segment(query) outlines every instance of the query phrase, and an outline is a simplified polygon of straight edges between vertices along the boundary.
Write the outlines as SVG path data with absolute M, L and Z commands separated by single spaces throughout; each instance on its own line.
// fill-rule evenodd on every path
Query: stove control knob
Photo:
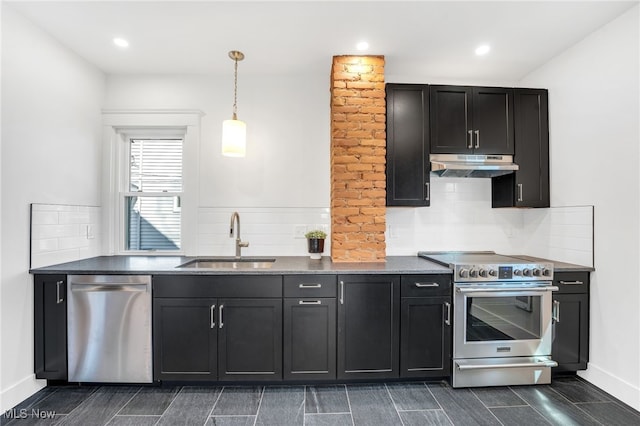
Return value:
M 482 277 L 487 277 L 487 271 L 484 269 L 480 269 L 479 272 L 479 276 Z
M 537 276 L 537 277 L 541 276 L 541 270 L 538 268 L 534 268 L 533 271 L 533 276 Z
M 551 271 L 549 269 L 545 268 L 543 268 L 542 271 L 542 275 L 545 276 L 549 276 L 551 275 Z
M 527 268 L 526 268 L 521 272 L 523 272 L 523 276 L 531 276 L 531 270 Z
M 459 274 L 459 276 L 463 278 L 467 278 L 469 275 L 469 271 L 466 269 L 460 269 Z
M 494 277 L 498 276 L 497 275 L 497 271 L 494 269 L 490 269 L 488 272 L 489 276 Z
M 513 275 L 517 276 L 521 276 L 522 275 L 522 271 L 518 269 L 514 269 L 513 271 Z
M 472 277 L 477 277 L 478 275 L 478 271 L 475 269 L 471 269 L 469 272 L 469 276 Z

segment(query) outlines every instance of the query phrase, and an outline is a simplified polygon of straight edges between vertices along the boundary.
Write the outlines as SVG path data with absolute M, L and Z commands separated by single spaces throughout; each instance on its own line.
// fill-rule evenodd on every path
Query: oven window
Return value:
M 466 341 L 470 342 L 541 339 L 541 304 L 542 296 L 496 296 L 494 297 L 466 297 Z

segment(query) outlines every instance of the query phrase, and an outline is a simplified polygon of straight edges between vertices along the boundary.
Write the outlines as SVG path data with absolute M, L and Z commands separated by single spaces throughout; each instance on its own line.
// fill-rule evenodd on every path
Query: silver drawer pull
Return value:
M 419 288 L 432 288 L 439 287 L 439 283 L 431 283 L 415 282 L 415 286 Z
M 299 300 L 299 305 L 321 305 L 322 303 L 320 300 L 310 301 Z
M 65 283 L 62 281 L 57 281 L 56 284 L 56 303 L 59 304 L 63 302 L 64 302 L 64 300 L 61 296 L 61 286 Z
M 445 325 L 450 326 L 451 324 L 451 304 L 447 302 L 444 303 L 446 310 L 446 317 L 445 322 L 444 320 Z
M 577 281 L 562 281 L 562 280 L 558 282 L 562 285 L 583 285 L 584 283 L 584 282 L 576 280 Z
M 315 288 L 313 289 L 321 288 L 322 286 L 322 284 L 318 283 L 313 283 L 315 284 L 309 283 L 302 283 L 297 286 L 301 289 L 306 289 Z

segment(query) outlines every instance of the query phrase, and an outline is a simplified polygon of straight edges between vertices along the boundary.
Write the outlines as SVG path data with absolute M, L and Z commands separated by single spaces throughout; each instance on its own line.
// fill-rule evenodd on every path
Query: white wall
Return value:
M 582 376 L 635 408 L 640 410 L 640 300 L 639 261 L 640 257 L 639 222 L 640 177 L 639 128 L 640 103 L 639 78 L 639 21 L 640 7 L 636 6 L 520 81 L 521 86 L 540 86 L 549 88 L 551 180 L 551 203 L 556 206 L 593 204 L 595 219 L 595 271 L 592 275 L 590 364 Z
M 44 385 L 33 378 L 33 284 L 29 272 L 29 203 L 51 203 L 100 205 L 101 137 L 101 108 L 103 100 L 105 79 L 103 74 L 24 19 L 3 2 L 2 7 L 2 86 L 1 219 L 2 234 L 1 265 L 1 332 L 2 340 L 0 371 L 0 412 L 9 409 Z

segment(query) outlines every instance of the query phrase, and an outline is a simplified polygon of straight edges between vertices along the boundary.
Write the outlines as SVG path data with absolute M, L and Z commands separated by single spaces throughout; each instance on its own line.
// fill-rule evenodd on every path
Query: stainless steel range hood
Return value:
M 513 162 L 513 156 L 509 155 L 477 155 L 455 154 L 430 154 L 431 172 L 442 177 L 468 177 L 489 178 L 508 174 L 518 170 L 519 166 Z

